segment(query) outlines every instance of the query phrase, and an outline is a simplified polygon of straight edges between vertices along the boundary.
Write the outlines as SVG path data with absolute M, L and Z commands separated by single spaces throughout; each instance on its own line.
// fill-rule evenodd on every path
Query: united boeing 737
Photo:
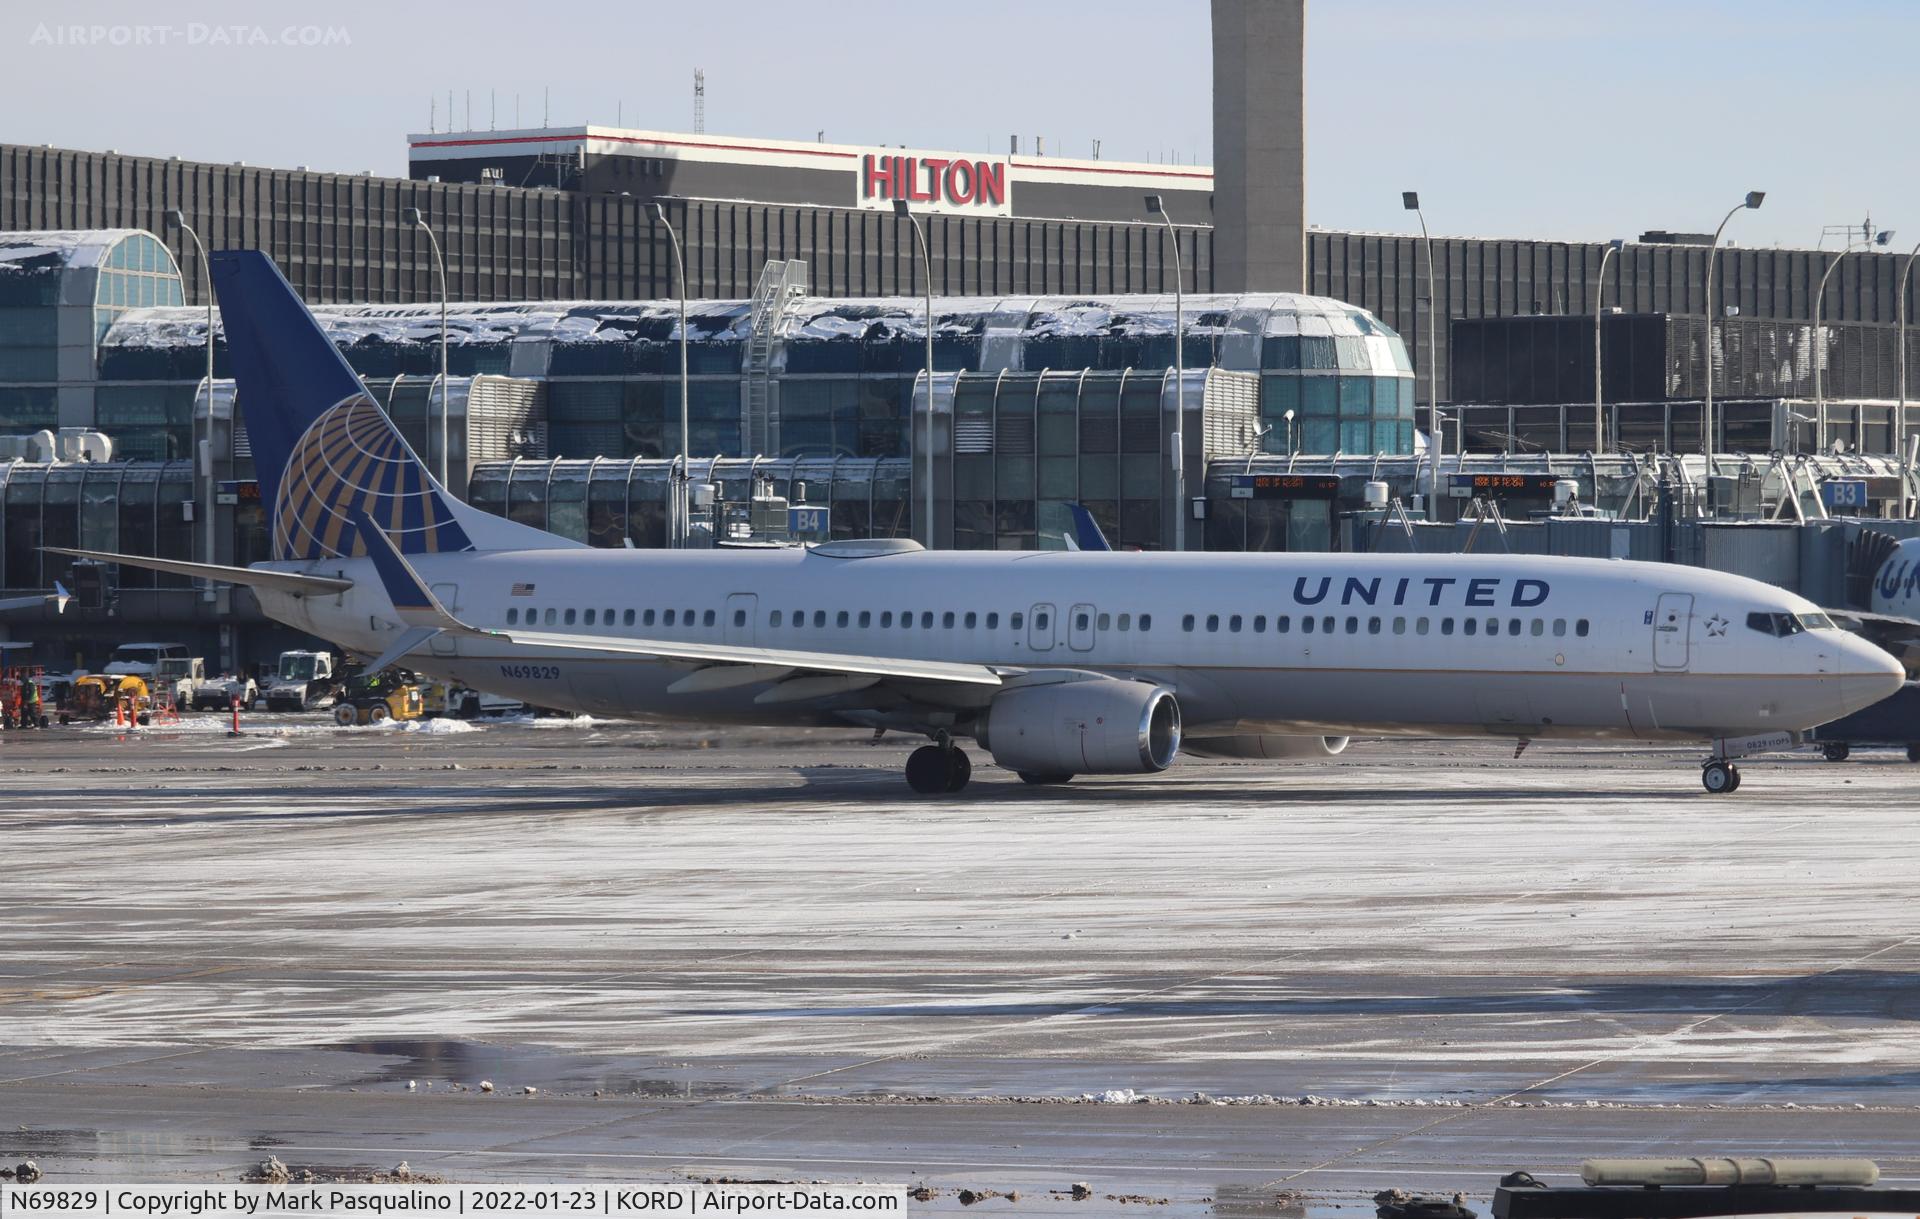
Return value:
M 271 523 L 274 560 L 242 568 L 85 551 L 61 552 L 251 586 L 271 617 L 366 656 L 549 706 L 606 716 L 722 724 L 856 725 L 928 738 L 904 764 L 915 792 L 958 792 L 970 779 L 966 739 L 1030 784 L 1055 784 L 1083 774 L 1146 774 L 1167 769 L 1180 754 L 1277 759 L 1336 755 L 1352 734 L 1407 737 L 1588 738 L 1706 744 L 1702 784 L 1714 794 L 1738 788 L 1737 756 L 1798 743 L 1800 732 L 1880 700 L 1900 686 L 1901 668 L 1883 651 L 1839 629 L 1810 601 L 1748 578 L 1681 566 L 1571 558 L 1274 553 L 936 552 L 893 538 L 745 552 L 594 549 L 466 506 L 436 483 L 267 256 L 230 250 L 211 259 L 229 354 Z

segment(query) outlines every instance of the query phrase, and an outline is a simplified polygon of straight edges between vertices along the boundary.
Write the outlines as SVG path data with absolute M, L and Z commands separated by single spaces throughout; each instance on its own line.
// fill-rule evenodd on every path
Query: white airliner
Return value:
M 1867 636 L 1900 659 L 1910 673 L 1920 670 L 1920 537 L 1899 540 L 1877 529 L 1862 529 L 1850 547 L 1848 598 L 1854 608 L 1840 611 Z
M 270 616 L 359 653 L 544 705 L 615 717 L 773 725 L 858 725 L 929 737 L 906 761 L 907 782 L 919 793 L 958 792 L 970 777 L 965 737 L 1030 784 L 1060 783 L 1078 774 L 1142 774 L 1164 770 L 1180 753 L 1274 759 L 1338 754 L 1350 734 L 1709 742 L 1702 782 L 1710 793 L 1739 787 L 1735 756 L 1797 743 L 1799 732 L 1880 700 L 1900 686 L 1901 670 L 1883 650 L 1834 627 L 1813 603 L 1760 582 L 1712 571 L 1648 563 L 1541 557 L 1064 552 L 929 552 L 906 540 L 846 541 L 797 549 L 691 552 L 594 549 L 475 510 L 441 490 L 269 260 L 244 250 L 211 257 L 228 347 L 273 530 L 275 560 L 245 569 L 84 551 L 63 552 L 252 586 Z

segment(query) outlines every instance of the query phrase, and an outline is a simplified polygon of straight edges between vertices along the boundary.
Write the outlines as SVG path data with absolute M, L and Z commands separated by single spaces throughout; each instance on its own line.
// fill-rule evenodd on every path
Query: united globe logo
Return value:
M 361 513 L 388 534 L 403 554 L 436 553 L 474 549 L 448 504 L 383 410 L 369 397 L 361 393 L 332 406 L 308 427 L 290 453 L 275 507 L 272 549 L 277 560 L 300 560 L 362 557 L 368 550 L 354 521 Z

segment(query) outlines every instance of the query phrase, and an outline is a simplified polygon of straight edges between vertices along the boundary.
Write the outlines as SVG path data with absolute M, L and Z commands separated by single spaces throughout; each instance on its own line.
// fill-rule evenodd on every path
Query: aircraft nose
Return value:
M 1870 706 L 1891 696 L 1901 688 L 1906 679 L 1905 668 L 1891 654 L 1871 642 L 1853 637 L 1844 637 L 1839 640 L 1837 668 L 1840 678 L 1840 690 L 1845 714 Z

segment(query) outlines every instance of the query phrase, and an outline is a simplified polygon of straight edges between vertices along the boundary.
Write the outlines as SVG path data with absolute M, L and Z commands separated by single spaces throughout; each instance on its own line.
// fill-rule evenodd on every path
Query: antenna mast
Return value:
M 704 69 L 696 68 L 694 72 L 693 95 L 693 132 L 698 133 L 705 133 L 705 86 Z

